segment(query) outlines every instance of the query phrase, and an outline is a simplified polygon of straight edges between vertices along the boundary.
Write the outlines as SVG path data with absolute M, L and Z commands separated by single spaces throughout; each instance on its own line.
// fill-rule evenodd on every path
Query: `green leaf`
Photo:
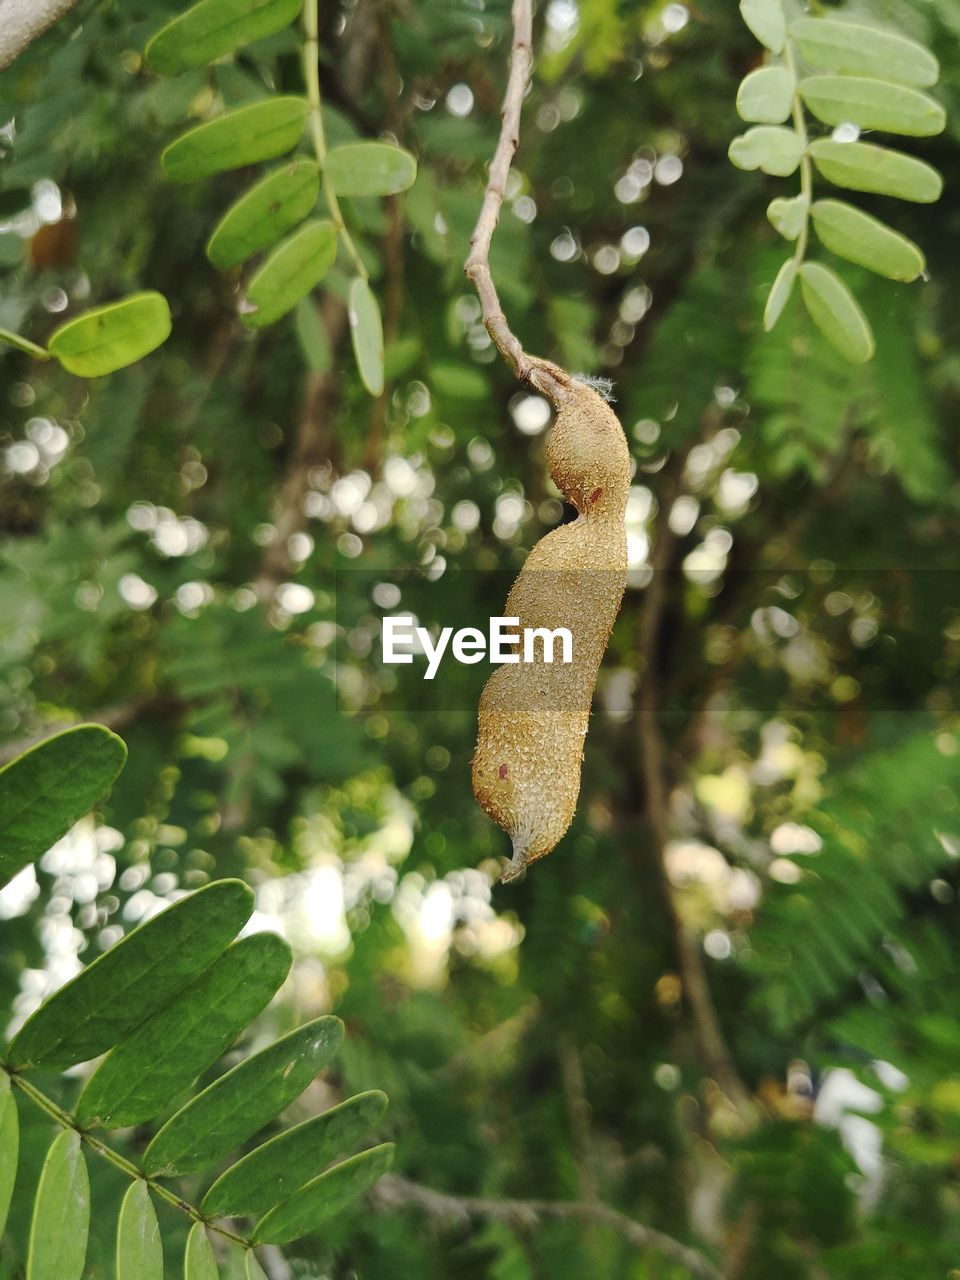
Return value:
M 246 1254 L 245 1263 L 245 1274 L 246 1280 L 267 1280 L 267 1276 L 252 1250 L 248 1250 Z
M 337 235 L 335 225 L 330 220 L 312 220 L 289 236 L 274 249 L 249 283 L 241 316 L 243 322 L 248 328 L 259 329 L 274 323 L 298 304 L 326 275 L 335 260 L 337 251 Z
M 17 1067 L 42 1063 L 64 1068 L 93 1058 L 116 1045 L 209 967 L 220 956 L 250 916 L 253 906 L 253 892 L 238 879 L 215 882 L 177 901 L 122 939 L 42 1004 L 14 1038 L 7 1055 Z
M 314 161 L 300 158 L 270 173 L 257 183 L 231 206 L 214 229 L 206 248 L 207 256 L 214 265 L 221 269 L 234 267 L 277 240 L 306 217 L 316 204 L 320 186 L 319 172 Z
M 297 307 L 295 325 L 298 341 L 308 367 L 314 374 L 324 374 L 331 368 L 332 358 L 327 332 L 316 303 L 308 297 L 301 300 Z
M 261 1052 L 245 1060 L 189 1102 L 167 1122 L 149 1145 L 143 1159 L 144 1172 L 166 1176 L 186 1174 L 214 1163 L 272 1120 L 308 1086 L 338 1050 L 343 1037 L 343 1024 L 337 1017 L 323 1016 L 286 1035 Z
M 812 67 L 851 75 L 874 76 L 901 84 L 923 88 L 935 84 L 939 74 L 939 66 L 933 54 L 919 44 L 895 33 L 849 22 L 822 18 L 800 18 L 791 24 L 789 31 L 805 61 Z
M 294 21 L 300 11 L 302 0 L 202 0 L 159 30 L 147 44 L 144 55 L 147 65 L 160 74 L 171 75 L 193 67 L 204 66 L 245 45 L 277 32 Z
M 308 1183 L 286 1201 L 266 1215 L 255 1228 L 254 1237 L 258 1243 L 283 1244 L 313 1232 L 364 1193 L 389 1169 L 393 1161 L 394 1145 L 390 1142 L 371 1149 L 344 1161 Z
M 241 1031 L 262 1010 L 285 979 L 292 959 L 288 945 L 274 933 L 258 933 L 236 942 L 225 951 L 203 975 L 139 1027 L 109 1054 L 87 1083 L 77 1103 L 77 1118 L 83 1125 L 97 1121 L 113 1129 L 141 1123 L 157 1114 L 223 1053 Z
M 227 1169 L 208 1191 L 202 1202 L 202 1212 L 211 1217 L 234 1216 L 260 1214 L 287 1198 L 332 1160 L 354 1147 L 380 1119 L 387 1105 L 387 1095 L 375 1090 L 359 1094 L 331 1109 L 283 1132 L 254 1150 Z
M 337 147 L 329 151 L 324 162 L 324 172 L 339 196 L 363 197 L 392 195 L 407 190 L 415 181 L 417 169 L 416 161 L 412 154 L 394 145 L 375 142 L 358 142 Z
M 795 85 L 794 76 L 783 66 L 771 66 L 757 69 L 746 76 L 739 86 L 736 102 L 737 110 L 742 119 L 748 122 L 780 124 L 790 116 Z
M 48 349 L 70 373 L 89 378 L 102 376 L 134 363 L 163 344 L 171 332 L 171 317 L 166 299 L 159 293 L 146 291 L 83 313 L 57 328 L 48 341 Z
M 9 1076 L 0 1070 L 0 1239 L 2 1239 L 8 1211 L 17 1173 L 19 1154 L 19 1128 L 17 1107 Z
M 852 76 L 822 75 L 805 78 L 799 83 L 799 91 L 806 105 L 816 117 L 825 123 L 835 125 L 850 122 L 860 127 L 913 136 L 931 136 L 944 131 L 946 114 L 942 106 L 930 97 L 914 89 L 879 80 Z
M 204 1223 L 196 1222 L 188 1234 L 185 1252 L 184 1271 L 184 1280 L 218 1280 L 218 1271 L 215 1256 Z
M 36 1196 L 30 1233 L 26 1274 L 27 1280 L 81 1280 L 85 1260 L 90 1217 L 90 1195 L 88 1175 L 79 1132 L 65 1129 L 52 1143 L 43 1165 Z
M 918 246 L 879 220 L 844 202 L 832 200 L 822 200 L 814 203 L 811 211 L 815 229 L 820 240 L 831 252 L 894 280 L 913 281 L 925 270 L 925 259 Z
M 804 151 L 803 142 L 794 131 L 786 128 L 760 125 L 750 129 L 732 140 L 728 150 L 729 159 L 738 168 L 749 171 L 760 170 L 768 174 L 778 176 L 788 176 L 797 170 Z
M 770 290 L 765 308 L 763 321 L 765 331 L 769 332 L 774 328 L 791 296 L 798 270 L 796 260 L 791 257 L 783 263 Z
M 373 395 L 381 395 L 384 385 L 384 360 L 382 323 L 378 304 L 367 282 L 358 276 L 352 282 L 349 295 L 349 316 L 354 354 L 361 378 L 368 391 Z
M 810 145 L 809 152 L 821 174 L 834 184 L 855 190 L 893 196 L 920 203 L 933 203 L 940 197 L 943 185 L 943 178 L 932 166 L 906 154 L 871 144 L 859 142 L 842 143 L 820 138 Z
M 0 769 L 0 887 L 48 850 L 107 792 L 126 762 L 126 748 L 122 740 L 101 725 L 81 725 L 49 737 Z
M 791 241 L 798 239 L 806 222 L 809 209 L 809 201 L 807 196 L 799 195 L 792 198 L 779 197 L 771 201 L 767 209 L 767 218 L 782 237 Z
M 855 299 L 847 287 L 834 272 L 818 263 L 806 262 L 800 268 L 801 289 L 804 302 L 811 317 L 828 341 L 851 363 L 862 364 L 870 360 L 875 352 L 874 339 L 867 320 Z
M 744 22 L 758 41 L 775 54 L 780 54 L 784 48 L 786 25 L 781 0 L 740 0 L 740 12 Z
M 138 1179 L 128 1188 L 121 1205 L 117 1235 L 116 1280 L 163 1280 L 163 1254 L 158 1221 L 146 1183 Z
M 216 173 L 273 158 L 291 150 L 300 139 L 310 106 L 305 98 L 291 96 L 279 96 L 263 99 L 236 109 L 190 130 L 170 144 L 161 154 L 161 166 L 165 175 L 174 181 L 193 181 Z

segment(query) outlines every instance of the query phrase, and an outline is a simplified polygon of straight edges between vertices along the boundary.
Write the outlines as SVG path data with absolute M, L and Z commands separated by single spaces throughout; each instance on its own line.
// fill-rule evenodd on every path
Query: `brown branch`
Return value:
M 656 845 L 675 939 L 681 979 L 705 1066 L 747 1125 L 752 1123 L 753 1105 L 736 1069 L 713 1003 L 699 941 L 683 920 L 666 870 L 665 855 L 671 832 L 667 771 L 659 721 L 660 709 L 658 674 L 660 643 L 668 582 L 676 541 L 669 524 L 670 511 L 682 488 L 685 454 L 676 459 L 674 481 L 662 495 L 654 530 L 651 557 L 652 577 L 646 591 L 640 619 L 638 645 L 643 661 L 637 708 L 637 723 L 646 805 L 646 814 Z
M 63 17 L 75 4 L 78 0 L 0 0 L 0 70 L 10 65 L 26 47 Z
M 396 1175 L 385 1175 L 373 1191 L 374 1202 L 380 1210 L 391 1211 L 406 1208 L 418 1208 L 436 1225 L 453 1224 L 468 1225 L 472 1218 L 488 1218 L 521 1229 L 537 1228 L 543 1221 L 578 1221 L 603 1225 L 617 1232 L 633 1247 L 639 1250 L 655 1250 L 682 1266 L 697 1280 L 724 1280 L 721 1271 L 701 1252 L 663 1233 L 636 1221 L 613 1207 L 600 1203 L 577 1201 L 504 1200 L 449 1195 L 409 1181 Z
M 528 355 L 508 325 L 489 266 L 489 255 L 493 234 L 498 224 L 512 161 L 519 145 L 519 128 L 523 100 L 531 79 L 533 64 L 532 33 L 532 0 L 513 0 L 512 13 L 513 33 L 508 81 L 501 114 L 501 129 L 490 167 L 480 212 L 470 243 L 471 247 L 464 272 L 476 288 L 486 329 L 497 348 L 512 367 L 519 381 L 531 383 L 552 399 L 569 381 L 569 376 L 555 365 Z

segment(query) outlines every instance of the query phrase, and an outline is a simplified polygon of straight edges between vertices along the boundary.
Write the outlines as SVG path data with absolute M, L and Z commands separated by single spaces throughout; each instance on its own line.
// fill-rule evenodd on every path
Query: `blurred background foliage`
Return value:
M 0 715 L 5 757 L 64 722 L 101 718 L 125 736 L 131 758 L 107 805 L 0 895 L 0 1004 L 16 1026 L 49 990 L 180 890 L 239 874 L 258 890 L 258 920 L 291 940 L 297 963 L 263 1033 L 333 1009 L 349 1026 L 335 1089 L 386 1088 L 402 1174 L 451 1195 L 600 1201 L 696 1247 L 730 1280 L 893 1280 L 960 1276 L 960 762 L 957 732 L 960 341 L 957 195 L 894 214 L 929 256 L 929 279 L 914 287 L 857 280 L 880 350 L 866 369 L 848 367 L 815 335 L 796 300 L 772 336 L 760 332 L 761 300 L 782 256 L 763 212 L 776 184 L 728 165 L 736 86 L 759 52 L 730 0 L 549 0 L 537 9 L 538 69 L 492 264 L 525 348 L 611 380 L 637 466 L 629 509 L 630 585 L 597 691 L 578 817 L 560 848 L 515 887 L 495 886 L 504 840 L 469 795 L 477 670 L 447 665 L 436 685 L 398 681 L 375 661 L 380 616 L 399 605 L 448 625 L 501 610 L 505 581 L 563 509 L 543 470 L 546 402 L 517 388 L 495 358 L 461 269 L 496 133 L 509 41 L 507 0 L 368 0 L 323 6 L 321 72 L 330 141 L 391 135 L 419 156 L 420 176 L 406 197 L 344 203 L 386 315 L 388 391 L 372 402 L 354 374 L 342 301 L 346 273 L 277 328 L 254 337 L 236 319 L 239 275 L 217 275 L 202 253 L 208 231 L 247 174 L 176 188 L 159 176 L 158 151 L 182 127 L 273 88 L 299 92 L 298 37 L 285 32 L 207 70 L 157 81 L 141 65 L 146 38 L 182 6 L 167 0 L 85 0 L 0 77 L 0 324 L 41 342 L 64 316 L 139 288 L 162 290 L 175 313 L 173 338 L 142 364 L 88 384 L 12 350 L 0 353 Z M 296 1277 L 674 1280 L 692 1273 L 679 1260 L 584 1221 L 422 1217 L 419 1209 L 374 1202 L 378 1212 L 349 1214 L 290 1261 Z M 916 149 L 948 176 L 957 171 L 958 0 L 853 0 L 839 8 L 924 39 L 940 57 L 949 131 Z M 0 1275 L 15 1276 L 31 1190 L 31 1133 Z M 91 1246 L 90 1276 L 108 1274 L 113 1222 Z M 298 1105 L 319 1110 L 342 1096 L 327 1085 Z M 50 1136 L 37 1120 L 37 1161 Z

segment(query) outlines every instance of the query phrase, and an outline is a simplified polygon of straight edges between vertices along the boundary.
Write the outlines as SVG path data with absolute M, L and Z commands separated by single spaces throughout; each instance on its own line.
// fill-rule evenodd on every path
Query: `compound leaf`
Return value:
M 16 1103 L 9 1076 L 0 1070 L 0 1238 L 2 1238 L 17 1173 L 19 1153 L 19 1123 Z
M 359 1094 L 331 1109 L 283 1132 L 248 1154 L 224 1172 L 207 1193 L 202 1203 L 202 1211 L 209 1216 L 234 1216 L 262 1213 L 289 1197 L 328 1163 L 355 1145 L 379 1120 L 387 1105 L 386 1095 L 375 1090 Z
M 81 1280 L 85 1262 L 90 1216 L 90 1193 L 87 1169 L 79 1132 L 71 1129 L 62 1132 L 52 1143 L 42 1167 L 31 1225 L 26 1273 L 27 1280 Z
M 274 249 L 249 283 L 241 316 L 243 322 L 248 328 L 259 329 L 274 323 L 298 304 L 325 276 L 335 260 L 337 251 L 337 235 L 335 225 L 330 220 L 316 220 L 308 223 L 288 237 Z
M 14 1038 L 7 1055 L 17 1067 L 42 1063 L 64 1067 L 88 1060 L 112 1048 L 211 965 L 241 929 L 253 910 L 253 893 L 240 880 L 222 880 L 187 895 L 127 935 L 42 1004 Z
M 789 176 L 798 168 L 804 149 L 803 142 L 793 130 L 781 127 L 760 125 L 750 129 L 732 140 L 728 150 L 730 160 L 738 168 L 749 171 L 758 170 L 774 176 Z
M 215 1256 L 204 1223 L 196 1222 L 188 1233 L 184 1264 L 184 1280 L 218 1280 L 218 1271 Z
M 753 123 L 780 124 L 790 116 L 795 85 L 794 77 L 784 66 L 762 67 L 751 72 L 744 78 L 739 87 L 736 102 L 737 111 L 743 120 Z
M 302 0 L 203 0 L 168 23 L 152 37 L 145 48 L 145 60 L 152 69 L 160 74 L 171 75 L 193 67 L 204 66 L 245 45 L 277 32 L 293 22 L 301 8 Z
M 0 887 L 48 850 L 107 792 L 125 764 L 127 750 L 121 739 L 101 725 L 80 725 L 49 737 L 0 769 Z
M 803 17 L 790 24 L 789 33 L 796 42 L 803 58 L 811 66 L 819 69 L 857 76 L 874 76 L 897 83 L 922 88 L 935 84 L 940 73 L 936 57 L 921 45 L 898 34 L 855 23 L 832 19 Z
M 121 1204 L 117 1233 L 116 1280 L 163 1280 L 163 1254 L 158 1221 L 146 1183 L 137 1179 L 128 1189 Z
M 918 246 L 876 218 L 842 201 L 822 200 L 814 203 L 811 212 L 816 233 L 825 247 L 835 254 L 894 280 L 913 281 L 926 269 L 924 256 Z
M 893 196 L 918 203 L 934 203 L 942 192 L 943 180 L 938 171 L 928 164 L 909 155 L 872 144 L 857 142 L 844 143 L 826 139 L 819 139 L 810 144 L 809 152 L 821 174 L 833 184 L 855 190 Z
M 406 190 L 415 182 L 417 168 L 415 159 L 411 153 L 393 145 L 375 142 L 357 142 L 336 147 L 328 153 L 324 162 L 324 172 L 339 196 L 370 197 L 392 195 Z
M 802 295 L 809 314 L 828 341 L 851 363 L 861 364 L 871 360 L 875 349 L 874 339 L 868 322 L 851 292 L 835 273 L 818 263 L 808 262 L 799 267 Z
M 180 1175 L 212 1164 L 271 1121 L 310 1084 L 338 1050 L 343 1037 L 343 1024 L 337 1017 L 325 1016 L 305 1024 L 231 1070 L 190 1101 L 165 1124 L 148 1147 L 143 1160 L 147 1174 Z
M 785 43 L 786 25 L 781 0 L 740 0 L 740 12 L 744 22 L 758 41 L 775 54 L 781 54 Z
M 237 265 L 277 240 L 306 217 L 315 205 L 319 194 L 320 178 L 315 161 L 300 158 L 270 173 L 258 182 L 229 208 L 211 234 L 206 251 L 211 262 L 220 269 L 227 269 Z
M 277 96 L 256 101 L 191 129 L 171 143 L 161 154 L 161 166 L 165 175 L 175 181 L 193 181 L 216 173 L 273 158 L 291 150 L 300 139 L 309 107 L 305 98 L 292 96 Z
M 371 1187 L 391 1167 L 395 1146 L 388 1142 L 350 1158 L 310 1181 L 286 1201 L 267 1214 L 255 1228 L 254 1237 L 258 1243 L 283 1244 L 309 1234 L 340 1212 Z
M 946 114 L 942 106 L 929 96 L 914 89 L 871 78 L 837 75 L 819 75 L 805 78 L 799 82 L 799 93 L 812 113 L 823 122 L 834 126 L 849 122 L 860 127 L 911 136 L 931 136 L 944 131 Z
M 232 944 L 204 974 L 113 1049 L 87 1083 L 77 1104 L 77 1117 L 83 1125 L 97 1121 L 113 1129 L 141 1123 L 155 1115 L 219 1057 L 248 1023 L 262 1010 L 285 979 L 292 959 L 288 945 L 274 933 L 257 933 Z
M 352 282 L 349 295 L 349 317 L 354 354 L 363 383 L 372 395 L 381 395 L 384 384 L 384 354 L 382 322 L 377 301 L 366 281 L 358 277 Z

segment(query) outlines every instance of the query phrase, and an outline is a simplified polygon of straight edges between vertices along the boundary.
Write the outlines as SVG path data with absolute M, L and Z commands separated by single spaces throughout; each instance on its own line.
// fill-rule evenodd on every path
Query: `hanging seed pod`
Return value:
M 547 441 L 547 463 L 554 482 L 578 512 L 577 520 L 552 530 L 533 547 L 507 598 L 505 616 L 519 619 L 519 631 L 566 629 L 572 638 L 571 662 L 565 664 L 555 642 L 551 662 L 545 636 L 534 648 L 535 661 L 500 666 L 486 684 L 480 698 L 478 740 L 472 767 L 473 790 L 478 803 L 513 839 L 513 856 L 501 879 L 514 879 L 530 863 L 550 852 L 566 832 L 574 815 L 579 789 L 584 743 L 599 666 L 622 600 L 627 562 L 624 517 L 631 476 L 630 458 L 622 427 L 608 403 L 590 386 L 539 360 L 529 380 L 552 399 L 557 415 Z

